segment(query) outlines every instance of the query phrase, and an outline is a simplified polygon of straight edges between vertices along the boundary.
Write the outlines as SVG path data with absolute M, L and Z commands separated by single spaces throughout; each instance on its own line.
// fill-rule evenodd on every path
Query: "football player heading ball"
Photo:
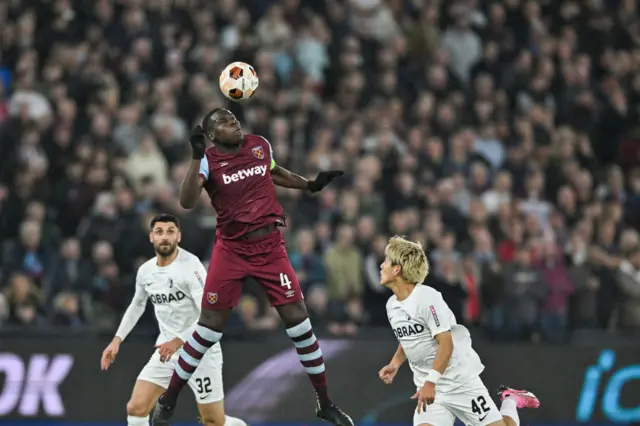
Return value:
M 314 193 L 320 191 L 334 179 L 343 175 L 342 171 L 320 172 L 315 180 L 310 181 L 277 165 L 271 146 L 263 136 L 244 134 L 236 117 L 227 109 L 217 108 L 205 116 L 202 125 L 195 128 L 190 138 L 193 159 L 180 189 L 180 203 L 185 209 L 193 208 L 199 199 L 202 188 L 208 193 L 217 215 L 216 239 L 205 284 L 201 313 L 196 330 L 182 347 L 176 367 L 167 390 L 159 399 L 152 417 L 153 426 L 167 426 L 176 404 L 179 393 L 194 373 L 207 351 L 220 340 L 232 308 L 238 303 L 244 280 L 254 279 L 264 288 L 271 303 L 277 310 L 296 349 L 299 359 L 310 379 L 317 396 L 316 415 L 338 426 L 354 426 L 351 419 L 330 400 L 322 351 L 312 329 L 299 283 L 289 261 L 280 227 L 285 224 L 284 211 L 277 198 L 275 185 Z M 214 144 L 207 148 L 207 138 Z

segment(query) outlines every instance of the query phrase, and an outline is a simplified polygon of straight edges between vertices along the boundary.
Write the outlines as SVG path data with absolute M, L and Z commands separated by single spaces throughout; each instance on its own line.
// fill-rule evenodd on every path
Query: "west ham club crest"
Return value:
M 253 154 L 256 158 L 261 160 L 264 159 L 264 151 L 262 146 L 257 146 L 251 149 Z

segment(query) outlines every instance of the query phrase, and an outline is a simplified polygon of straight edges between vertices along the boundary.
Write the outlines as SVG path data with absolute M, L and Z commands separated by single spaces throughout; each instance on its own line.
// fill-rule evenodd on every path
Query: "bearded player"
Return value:
M 339 426 L 353 426 L 352 420 L 330 400 L 322 352 L 312 329 L 298 281 L 289 261 L 280 227 L 285 224 L 284 211 L 277 199 L 275 185 L 316 193 L 344 172 L 337 171 L 321 172 L 313 182 L 277 166 L 269 141 L 260 136 L 244 134 L 236 117 L 227 109 L 217 108 L 204 117 L 202 126 L 197 126 L 190 138 L 193 160 L 180 189 L 180 203 L 186 210 L 195 206 L 204 187 L 217 214 L 216 242 L 213 249 L 202 301 L 202 311 L 196 330 L 182 347 L 177 365 L 166 392 L 160 396 L 152 417 L 153 426 L 166 426 L 173 412 L 179 393 L 190 379 L 208 350 L 221 339 L 229 315 L 241 296 L 243 280 L 251 277 L 260 283 L 282 320 L 298 354 L 299 359 L 310 379 L 317 396 L 316 413 L 318 417 Z M 206 139 L 214 144 L 206 149 Z
M 158 397 L 168 387 L 177 357 L 176 352 L 191 335 L 199 315 L 203 291 L 205 272 L 204 267 L 197 257 L 178 246 L 181 236 L 179 223 L 176 217 L 168 214 L 160 214 L 151 221 L 150 239 L 157 255 L 138 268 L 134 298 L 123 317 L 115 336 L 102 355 L 101 368 L 106 371 L 115 360 L 120 346 L 145 311 L 147 300 L 152 301 L 160 332 L 156 342 L 156 350 L 138 376 L 130 399 L 127 405 L 127 426 L 148 426 L 150 413 Z M 242 420 L 225 416 L 223 403 L 222 358 L 221 346 L 217 345 L 202 358 L 202 367 L 188 381 L 195 395 L 202 422 L 207 426 L 247 426 Z
M 485 369 L 478 355 L 472 347 L 470 334 L 466 328 L 456 323 L 456 319 L 439 292 L 430 287 L 421 284 L 428 275 L 429 267 L 427 258 L 420 244 L 397 237 L 390 239 L 385 251 L 385 260 L 381 265 L 381 284 L 394 292 L 386 306 L 389 321 L 400 344 L 390 363 L 379 371 L 379 377 L 387 384 L 391 383 L 401 365 L 408 360 L 417 390 L 413 397 L 418 402 L 413 418 L 413 426 L 452 426 L 457 418 L 467 425 L 480 426 L 516 426 L 520 424 L 518 413 L 519 408 L 537 408 L 540 402 L 531 392 L 503 387 L 498 391 L 502 404 L 499 411 L 479 375 Z

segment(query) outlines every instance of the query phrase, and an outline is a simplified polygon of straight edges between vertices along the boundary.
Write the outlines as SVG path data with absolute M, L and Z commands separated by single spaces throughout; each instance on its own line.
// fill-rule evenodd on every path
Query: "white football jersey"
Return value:
M 152 301 L 159 328 L 159 335 L 155 344 L 161 344 L 176 338 L 186 341 L 191 335 L 200 316 L 201 304 L 206 276 L 206 270 L 198 258 L 182 248 L 178 248 L 178 254 L 176 258 L 170 265 L 163 267 L 158 266 L 156 256 L 141 265 L 137 272 L 135 294 L 121 321 L 116 336 L 124 340 L 138 321 L 144 312 L 147 300 Z
M 438 344 L 434 337 L 439 334 L 448 331 L 452 333 L 454 348 L 446 370 L 437 384 L 437 390 L 441 392 L 455 389 L 476 377 L 485 369 L 479 357 L 472 347 L 470 334 L 464 326 L 458 325 L 454 315 L 442 298 L 441 293 L 430 287 L 418 283 L 410 296 L 400 302 L 395 295 L 391 296 L 386 305 L 387 315 L 394 333 L 405 353 L 409 364 L 414 376 L 414 382 L 417 388 L 422 388 L 435 358 Z

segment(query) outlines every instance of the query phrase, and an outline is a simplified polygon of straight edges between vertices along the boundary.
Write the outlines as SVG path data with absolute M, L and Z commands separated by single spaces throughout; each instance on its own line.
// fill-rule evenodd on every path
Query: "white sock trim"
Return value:
M 286 332 L 290 338 L 295 338 L 301 336 L 306 333 L 312 330 L 312 326 L 310 320 L 307 318 L 301 323 L 293 327 L 286 329 Z
M 517 404 L 515 400 L 508 397 L 503 400 L 501 405 L 500 412 L 504 417 L 508 417 L 512 419 L 517 426 L 520 426 L 520 421 L 517 408 Z
M 128 416 L 127 419 L 127 425 L 130 426 L 148 426 L 149 424 L 149 416 L 142 417 L 132 416 Z

